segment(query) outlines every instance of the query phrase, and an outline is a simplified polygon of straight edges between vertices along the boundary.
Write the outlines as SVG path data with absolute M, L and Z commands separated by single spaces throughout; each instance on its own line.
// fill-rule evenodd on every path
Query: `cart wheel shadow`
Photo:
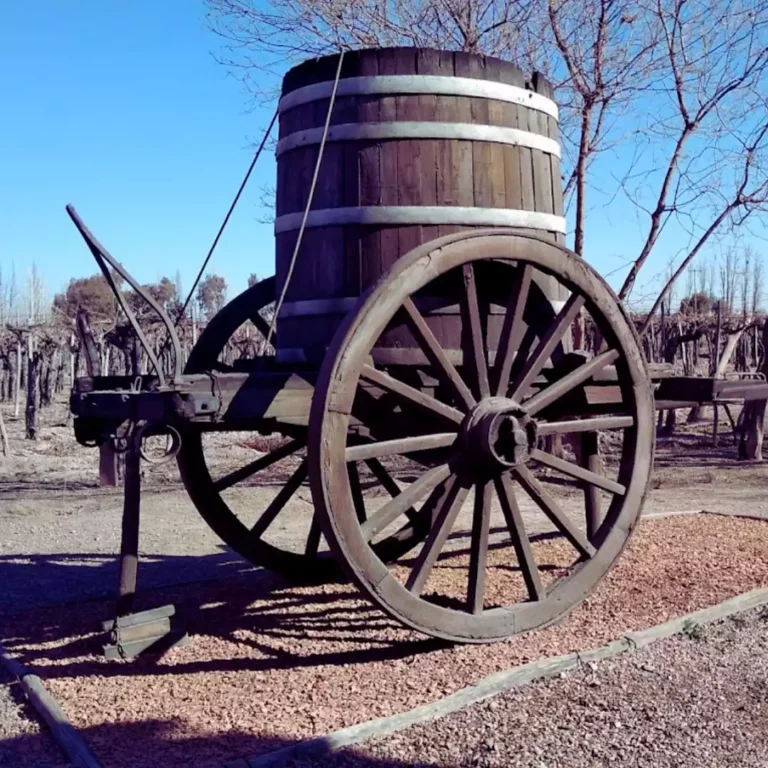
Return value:
M 57 586 L 99 585 L 90 601 L 31 608 L 19 613 L 4 603 L 0 612 L 0 640 L 9 652 L 44 679 L 96 674 L 106 676 L 184 674 L 209 671 L 264 671 L 331 664 L 355 664 L 398 659 L 435 650 L 447 644 L 405 630 L 364 599 L 350 583 L 337 583 L 320 586 L 299 586 L 269 572 L 251 566 L 228 552 L 205 556 L 153 557 L 141 561 L 136 612 L 172 603 L 190 638 L 189 649 L 174 649 L 162 656 L 146 655 L 127 662 L 105 661 L 100 648 L 106 640 L 100 624 L 114 615 L 114 599 L 104 599 L 116 585 L 117 573 L 116 559 L 99 554 L 15 556 L 0 557 L 0 580 L 9 591 L 17 589 L 16 606 L 24 606 L 23 596 L 30 593 L 33 582 L 36 595 Z M 141 585 L 150 585 L 191 571 L 197 574 L 206 573 L 210 579 L 141 590 Z M 211 657 L 201 659 L 195 648 L 214 646 Z

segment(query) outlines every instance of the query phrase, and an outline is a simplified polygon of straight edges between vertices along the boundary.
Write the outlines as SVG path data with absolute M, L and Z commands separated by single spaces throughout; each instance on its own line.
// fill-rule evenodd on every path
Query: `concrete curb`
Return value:
M 439 700 L 399 714 L 366 722 L 330 733 L 318 738 L 275 750 L 266 754 L 234 761 L 227 764 L 233 768 L 274 768 L 284 765 L 290 759 L 327 755 L 345 747 L 360 744 L 371 739 L 388 736 L 414 725 L 435 720 L 492 697 L 500 693 L 520 687 L 534 681 L 574 670 L 586 663 L 599 661 L 649 646 L 655 642 L 678 634 L 687 626 L 714 622 L 745 611 L 768 604 L 768 588 L 760 588 L 735 597 L 708 608 L 689 613 L 645 630 L 626 633 L 620 638 L 598 648 L 537 661 L 495 674 Z
M 6 650 L 0 644 L 0 664 L 13 676 L 17 678 L 28 699 L 48 726 L 54 739 L 76 768 L 102 768 L 101 764 L 78 732 L 71 726 L 59 704 L 44 687 L 39 677 L 30 673 L 16 660 L 8 655 Z

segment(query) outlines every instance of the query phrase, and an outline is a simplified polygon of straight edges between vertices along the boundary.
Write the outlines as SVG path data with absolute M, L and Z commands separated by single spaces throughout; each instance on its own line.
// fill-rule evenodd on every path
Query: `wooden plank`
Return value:
M 377 280 L 382 271 L 381 260 L 381 233 L 377 227 L 360 227 L 359 232 L 358 254 L 351 252 L 347 254 L 348 284 L 357 287 L 356 295 L 361 293 Z M 380 160 L 380 145 L 375 143 L 358 144 L 357 154 L 359 197 L 359 206 L 377 206 L 382 204 Z M 360 122 L 378 122 L 380 118 L 380 96 L 360 97 L 358 105 L 358 118 Z M 374 76 L 379 74 L 378 51 L 370 51 L 366 57 L 360 59 L 360 76 Z M 354 262 L 357 256 L 357 266 Z
M 361 226 L 344 226 L 338 257 L 343 271 L 342 284 L 338 296 L 357 296 L 360 292 L 360 246 Z M 344 142 L 340 144 L 343 182 L 341 196 L 343 207 L 356 207 L 360 205 L 360 185 L 359 156 L 362 145 L 358 142 Z M 346 124 L 358 122 L 359 108 L 358 98 L 347 97 L 338 100 L 334 115 L 334 122 Z
M 464 141 L 450 141 L 446 167 L 451 169 L 450 185 L 443 193 L 453 201 L 451 205 L 470 207 L 474 205 L 474 190 L 475 186 L 473 164 L 472 142 Z M 468 97 L 454 97 L 452 102 L 446 105 L 446 121 L 451 122 L 472 123 L 472 100 Z M 468 76 L 468 68 L 467 55 L 457 51 L 454 55 L 454 75 L 464 77 Z M 469 227 L 441 226 L 438 231 L 441 236 L 469 229 Z
M 380 182 L 381 188 L 380 205 L 399 205 L 398 150 L 397 141 L 385 141 L 380 143 Z M 379 53 L 379 75 L 413 74 L 415 69 L 415 51 L 410 55 L 411 67 L 407 67 L 408 59 L 404 57 L 399 49 L 381 49 Z M 381 272 L 385 271 L 399 258 L 399 227 L 381 227 L 380 235 Z M 398 120 L 398 96 L 385 96 L 380 99 L 379 120 L 383 122 Z
M 453 168 L 444 169 L 440 164 L 445 158 L 444 146 L 439 149 L 437 140 L 420 141 L 420 161 L 421 175 L 420 204 L 430 206 L 439 205 L 439 188 L 443 188 L 443 178 L 445 173 L 453 174 Z M 420 49 L 417 53 L 416 65 L 418 74 L 429 76 L 453 76 L 454 72 L 453 53 L 428 49 Z M 418 99 L 418 120 L 425 122 L 438 120 L 438 115 L 443 111 L 443 105 L 437 106 L 441 97 L 430 95 L 420 95 Z M 439 226 L 421 226 L 421 243 L 427 242 L 440 236 Z
M 532 150 L 521 146 L 518 150 L 520 161 L 520 177 L 521 209 L 535 211 L 533 164 Z M 523 130 L 530 130 L 530 114 L 532 110 L 521 106 L 519 113 L 519 127 Z
M 292 279 L 302 286 L 301 291 L 293 295 L 297 298 L 330 298 L 342 296 L 344 292 L 344 236 L 342 227 L 321 227 L 305 232 L 299 259 Z M 341 207 L 344 203 L 344 184 L 345 180 L 344 161 L 345 149 L 342 143 L 327 143 L 324 149 L 311 208 L 315 210 Z M 315 103 L 308 112 L 314 114 L 314 125 L 320 127 L 325 123 L 330 101 L 324 100 Z M 311 183 L 318 152 L 313 152 L 312 164 L 307 169 L 307 188 Z
M 551 182 L 552 212 L 558 215 L 563 215 L 563 183 L 561 173 L 561 161 L 557 156 L 550 155 L 549 159 Z M 545 135 L 559 142 L 560 138 L 558 122 L 552 116 L 546 116 L 546 130 Z M 536 78 L 536 85 L 539 93 L 554 100 L 554 94 L 551 84 L 543 78 Z M 565 245 L 565 236 L 561 234 L 555 234 L 553 239 L 561 245 Z
M 522 209 L 522 197 L 521 160 L 519 147 L 505 145 L 502 149 L 502 154 L 504 166 L 504 181 L 505 185 L 504 196 L 506 207 L 517 210 Z M 521 128 L 525 129 L 525 125 L 521 126 L 521 114 L 525 108 L 511 103 L 502 103 L 502 126 L 517 129 Z M 501 69 L 502 82 L 522 88 L 525 84 L 523 75 L 517 68 L 511 66 Z
M 535 210 L 548 213 L 554 213 L 551 156 L 539 150 L 532 150 L 534 197 Z M 535 110 L 528 110 L 528 116 L 529 130 L 540 135 L 549 136 L 548 116 Z M 552 95 L 548 84 L 542 77 L 534 76 L 534 86 L 537 92 L 541 93 L 550 99 Z
M 505 160 L 504 145 L 492 142 L 487 142 L 485 153 L 488 165 L 487 171 L 489 188 L 485 198 L 488 202 L 486 207 L 506 208 Z M 487 100 L 487 125 L 503 126 L 505 118 L 504 102 L 493 100 Z M 485 79 L 495 82 L 503 82 L 503 75 L 502 70 L 505 63 L 498 59 L 486 57 Z
M 404 139 L 395 142 L 397 157 L 398 205 L 405 206 L 418 206 L 426 204 L 422 199 L 422 187 L 427 169 L 428 157 L 422 157 L 422 153 L 430 142 L 426 141 Z M 420 105 L 421 96 L 411 95 L 402 95 L 397 97 L 397 121 L 419 122 L 421 116 Z M 422 226 L 403 226 L 398 228 L 398 257 L 417 247 L 422 242 Z M 434 147 L 431 160 L 434 164 Z

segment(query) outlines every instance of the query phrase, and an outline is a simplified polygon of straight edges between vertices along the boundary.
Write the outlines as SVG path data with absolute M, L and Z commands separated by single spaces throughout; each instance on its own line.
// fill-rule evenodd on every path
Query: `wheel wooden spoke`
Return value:
M 447 495 L 406 583 L 406 589 L 416 595 L 420 594 L 453 526 L 469 490 L 460 483 L 455 476 L 451 480 Z
M 508 387 L 513 361 L 521 343 L 526 326 L 523 320 L 524 312 L 528 297 L 533 270 L 531 264 L 526 264 L 520 279 L 513 288 L 510 295 L 499 341 L 496 364 L 493 373 L 493 391 L 496 396 L 504 396 Z
M 289 479 L 267 508 L 259 519 L 251 529 L 251 535 L 257 538 L 260 538 L 282 510 L 296 491 L 306 479 L 308 473 L 307 460 L 305 459 Z
M 398 380 L 393 377 L 366 364 L 362 366 L 361 374 L 362 378 L 383 389 L 406 400 L 410 403 L 451 421 L 460 424 L 465 416 L 458 410 L 441 402 L 435 398 L 412 387 Z
M 582 432 L 600 431 L 616 429 L 625 429 L 634 426 L 634 416 L 613 416 L 611 417 L 602 417 L 553 422 L 539 422 L 537 431 L 539 435 L 558 434 L 566 434 Z
M 452 445 L 457 437 L 457 433 L 441 433 L 384 441 L 356 446 L 348 447 L 345 454 L 347 461 L 356 461 L 396 454 L 403 455 L 420 451 L 446 447 Z
M 476 387 L 476 394 L 479 399 L 490 396 L 490 390 L 483 332 L 474 270 L 472 264 L 466 264 L 462 267 L 464 282 L 465 294 L 464 307 L 470 332 L 463 334 L 464 358 L 464 364 L 468 369 L 471 359 Z
M 438 376 L 446 386 L 450 388 L 467 410 L 471 409 L 476 403 L 475 399 L 456 369 L 450 361 L 421 314 L 413 302 L 411 298 L 407 298 L 403 304 L 409 326 L 420 346 L 436 370 Z
M 351 492 L 358 520 L 363 524 L 367 518 L 362 490 L 360 482 L 359 473 L 356 464 L 351 461 L 348 465 L 349 480 Z
M 626 487 L 603 476 L 565 460 L 556 457 L 539 449 L 535 449 L 530 454 L 531 458 L 565 474 L 617 495 L 623 496 L 626 492 Z
M 269 323 L 256 311 L 248 317 L 257 329 L 264 337 L 266 339 L 269 334 Z M 271 343 L 274 345 L 277 336 L 273 334 Z
M 597 552 L 582 532 L 575 526 L 567 515 L 534 477 L 526 467 L 515 467 L 515 475 L 522 486 L 541 510 L 560 531 L 563 535 L 583 556 L 591 557 Z
M 305 548 L 305 555 L 312 557 L 317 556 L 321 537 L 321 528 L 318 515 L 316 512 L 313 516 Z
M 374 513 L 361 527 L 362 533 L 366 540 L 370 540 L 408 510 L 418 501 L 448 478 L 451 474 L 451 469 L 447 463 L 433 468 L 426 472 L 406 489 Z
M 395 481 L 380 462 L 376 458 L 365 460 L 366 465 L 383 488 L 394 498 L 400 495 L 401 490 Z M 412 524 L 416 521 L 418 513 L 413 508 L 409 508 L 404 514 L 408 519 Z
M 532 416 L 565 395 L 576 387 L 589 379 L 601 370 L 615 361 L 619 356 L 619 352 L 615 350 L 610 350 L 595 357 L 564 376 L 526 401 L 525 408 L 528 414 Z
M 529 357 L 532 348 L 535 342 L 538 342 L 538 336 L 537 329 L 532 325 L 525 328 L 522 339 L 514 356 L 511 369 L 510 378 L 513 379 L 520 373 Z M 502 396 L 508 396 L 510 391 L 509 383 L 508 382 L 506 392 L 502 392 Z
M 524 396 L 531 383 L 538 375 L 584 304 L 586 299 L 582 296 L 572 293 L 550 327 L 541 339 L 538 346 L 532 355 L 527 361 L 511 386 L 511 397 L 517 396 L 518 402 Z
M 505 473 L 495 479 L 496 490 L 522 574 L 530 599 L 535 601 L 543 597 L 545 592 L 524 523 L 509 475 Z
M 292 440 L 290 442 L 259 458 L 239 469 L 215 481 L 212 486 L 215 491 L 220 492 L 228 488 L 294 453 L 305 446 L 304 440 Z
M 474 614 L 479 614 L 483 612 L 486 568 L 487 559 L 491 511 L 492 486 L 490 482 L 476 484 L 475 493 L 468 584 L 467 605 L 468 610 Z

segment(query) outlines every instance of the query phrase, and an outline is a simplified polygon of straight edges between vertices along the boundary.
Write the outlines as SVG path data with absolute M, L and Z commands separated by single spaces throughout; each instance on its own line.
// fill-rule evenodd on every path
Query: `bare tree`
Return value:
M 386 0 L 378 4 L 344 0 L 207 0 L 209 24 L 223 39 L 228 63 L 256 90 L 255 77 L 284 68 L 284 64 L 345 48 L 397 45 L 427 46 L 489 54 L 509 58 L 546 74 L 554 82 L 556 98 L 561 106 L 565 188 L 576 199 L 574 251 L 584 253 L 586 197 L 592 163 L 598 153 L 627 140 L 633 141 L 639 165 L 621 181 L 621 189 L 648 221 L 643 243 L 618 294 L 626 301 L 668 223 L 674 220 L 688 228 L 692 244 L 662 291 L 662 297 L 708 243 L 765 207 L 768 193 L 763 157 L 766 148 L 768 76 L 768 6 L 760 0 L 636 0 L 628 3 L 615 0 Z M 658 296 L 644 324 L 645 332 L 662 299 Z
M 211 274 L 207 274 L 198 286 L 197 295 L 197 302 L 206 320 L 210 320 L 216 312 L 222 308 L 226 300 L 227 286 L 225 279 L 219 275 Z
M 562 116 L 561 136 L 566 152 L 565 197 L 575 197 L 574 250 L 580 257 L 584 252 L 586 201 L 589 168 L 598 153 L 606 151 L 626 139 L 626 132 L 617 128 L 621 118 L 627 118 L 640 93 L 649 89 L 662 62 L 658 58 L 658 35 L 653 26 L 641 21 L 641 4 L 616 0 L 547 0 L 532 3 L 524 50 L 510 52 L 524 55 L 528 67 L 544 73 L 552 80 Z
M 534 3 L 505 0 L 386 0 L 382 2 L 358 2 L 354 0 L 273 0 L 263 3 L 258 0 L 207 0 L 209 27 L 223 39 L 225 48 L 224 63 L 238 71 L 253 93 L 263 92 L 263 75 L 279 72 L 287 64 L 344 49 L 397 46 L 442 48 L 514 58 L 520 47 L 520 33 L 527 24 Z
M 673 218 L 687 226 L 692 244 L 652 308 L 651 317 L 660 304 L 661 298 L 710 239 L 728 229 L 742 224 L 754 211 L 764 209 L 768 196 L 768 179 L 763 156 L 766 150 L 768 74 L 768 7 L 760 0 L 738 0 L 732 3 L 697 0 L 648 0 L 644 16 L 660 30 L 665 61 L 664 74 L 656 88 L 666 99 L 653 114 L 653 122 L 637 138 L 664 157 L 631 188 L 625 184 L 627 194 L 649 217 L 645 241 L 618 294 L 621 299 L 627 298 L 667 223 Z M 651 196 L 646 192 L 649 179 L 661 179 Z
M 751 309 L 752 315 L 756 316 L 760 309 L 762 299 L 764 284 L 764 261 L 758 254 L 753 260 L 752 273 L 752 286 Z
M 725 252 L 721 258 L 719 267 L 720 293 L 723 311 L 726 316 L 730 316 L 734 310 L 736 283 L 738 269 L 739 257 L 737 252 L 733 247 L 729 247 Z
M 30 324 L 35 324 L 42 323 L 48 320 L 50 315 L 50 301 L 44 281 L 35 263 L 33 263 L 28 273 L 25 303 L 25 313 Z

